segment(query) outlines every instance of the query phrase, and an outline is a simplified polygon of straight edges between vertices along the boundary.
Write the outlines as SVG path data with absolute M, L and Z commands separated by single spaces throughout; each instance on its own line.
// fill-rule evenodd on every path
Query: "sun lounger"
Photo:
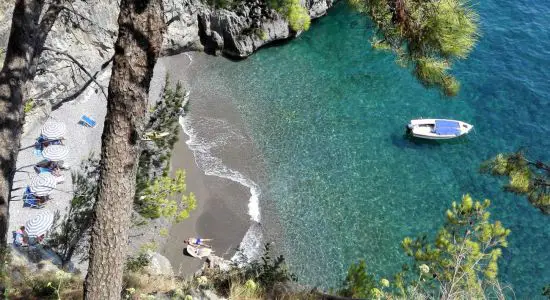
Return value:
M 32 194 L 29 187 L 27 187 L 24 193 L 23 198 L 24 203 L 23 205 L 24 207 L 39 208 L 43 208 L 45 205 L 45 203 L 40 201 L 36 196 Z
M 82 125 L 87 126 L 93 128 L 97 125 L 97 122 L 90 117 L 85 115 L 82 115 L 80 120 L 79 123 L 84 124 Z

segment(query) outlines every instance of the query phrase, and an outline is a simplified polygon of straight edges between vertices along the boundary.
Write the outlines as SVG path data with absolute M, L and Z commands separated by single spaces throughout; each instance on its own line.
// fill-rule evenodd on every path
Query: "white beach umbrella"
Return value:
M 29 185 L 31 191 L 34 195 L 39 196 L 45 196 L 50 194 L 52 190 L 56 187 L 56 179 L 52 174 L 48 173 L 41 173 L 31 179 L 31 183 Z
M 63 145 L 52 145 L 45 148 L 42 153 L 42 156 L 46 159 L 50 161 L 61 161 L 66 159 L 69 151 L 69 149 Z
M 66 125 L 62 122 L 57 121 L 53 120 L 48 120 L 43 126 L 41 132 L 42 136 L 46 138 L 47 139 L 57 139 L 61 138 L 65 135 L 66 131 Z
M 29 237 L 37 237 L 41 235 L 46 233 L 52 226 L 54 218 L 54 216 L 51 212 L 47 211 L 42 211 L 39 215 L 27 221 L 25 225 L 25 231 Z

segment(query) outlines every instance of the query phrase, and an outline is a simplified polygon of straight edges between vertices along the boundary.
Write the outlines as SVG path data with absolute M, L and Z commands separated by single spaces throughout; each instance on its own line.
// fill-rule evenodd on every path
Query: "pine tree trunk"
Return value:
M 158 57 L 162 42 L 162 37 L 165 27 L 162 12 L 162 0 L 122 0 L 120 13 L 118 18 L 119 34 L 115 47 L 115 52 L 108 94 L 107 114 L 102 139 L 102 148 L 98 197 L 94 209 L 94 217 L 91 236 L 89 269 L 84 286 L 85 299 L 107 300 L 120 298 L 124 265 L 127 254 L 128 229 L 135 191 L 136 173 L 140 139 L 142 134 L 147 105 L 149 85 L 153 74 L 153 69 Z
M 25 87 L 27 82 L 34 78 L 37 62 L 42 52 L 45 41 L 62 8 L 61 0 L 53 1 L 40 19 L 44 0 L 17 0 L 14 8 L 10 35 L 3 67 L 0 73 L 0 167 L 1 171 L 0 182 L 0 246 L 5 246 L 9 219 L 9 202 L 19 148 L 24 118 L 23 107 Z

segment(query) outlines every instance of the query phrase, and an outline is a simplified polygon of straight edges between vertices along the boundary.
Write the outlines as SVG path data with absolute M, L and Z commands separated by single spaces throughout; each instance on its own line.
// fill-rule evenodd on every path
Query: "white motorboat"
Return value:
M 473 129 L 473 125 L 461 121 L 442 119 L 417 119 L 415 120 L 411 120 L 407 127 L 410 132 L 414 137 L 437 140 L 449 139 L 461 136 L 468 133 Z

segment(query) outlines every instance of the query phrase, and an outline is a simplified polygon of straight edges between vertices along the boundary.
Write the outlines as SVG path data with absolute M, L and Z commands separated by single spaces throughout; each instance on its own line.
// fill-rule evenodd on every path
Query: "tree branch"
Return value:
M 105 97 L 107 98 L 107 94 L 104 90 L 102 86 L 99 84 L 95 78 L 96 77 L 98 72 L 95 73 L 97 74 L 92 75 L 78 60 L 68 53 L 63 51 L 54 49 L 49 47 L 43 47 L 43 50 L 51 51 L 57 54 L 66 56 L 67 57 L 77 65 L 85 74 L 89 76 L 90 80 L 94 82 L 98 86 Z M 112 58 L 108 61 L 111 62 Z

